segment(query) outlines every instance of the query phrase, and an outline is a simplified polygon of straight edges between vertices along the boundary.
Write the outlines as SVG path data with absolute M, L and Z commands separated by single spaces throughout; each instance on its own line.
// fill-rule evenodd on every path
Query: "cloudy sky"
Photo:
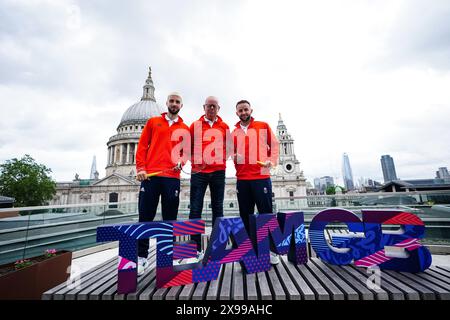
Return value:
M 76 172 L 84 179 L 89 176 L 92 158 L 95 154 L 100 175 L 104 177 L 107 153 L 106 142 L 113 135 L 125 110 L 140 99 L 148 67 L 152 66 L 157 101 L 163 105 L 167 93 L 176 90 L 184 94 L 184 107 L 180 114 L 188 124 L 199 116 L 204 98 L 209 95 L 219 96 L 222 105 L 221 116 L 231 125 L 237 121 L 234 111 L 235 102 L 243 97 L 253 103 L 255 119 L 267 121 L 275 128 L 280 112 L 295 141 L 295 151 L 308 180 L 325 175 L 341 177 L 342 153 L 348 153 L 355 178 L 364 177 L 382 181 L 380 158 L 383 153 L 393 156 L 399 178 L 433 178 L 438 167 L 450 165 L 450 0 L 313 1 L 171 1 L 138 1 L 0 0 L 0 162 L 27 154 L 51 168 L 56 181 L 72 180 Z

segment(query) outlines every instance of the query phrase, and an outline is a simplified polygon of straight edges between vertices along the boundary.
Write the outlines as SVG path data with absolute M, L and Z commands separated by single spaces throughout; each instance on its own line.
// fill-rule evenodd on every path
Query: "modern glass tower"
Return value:
M 342 172 L 343 179 L 346 190 L 351 191 L 349 190 L 354 190 L 354 185 L 353 176 L 348 156 L 345 152 L 343 155 Z
M 383 173 L 384 181 L 386 183 L 390 181 L 393 181 L 398 180 L 393 159 L 390 155 L 382 155 L 381 160 L 382 169 Z

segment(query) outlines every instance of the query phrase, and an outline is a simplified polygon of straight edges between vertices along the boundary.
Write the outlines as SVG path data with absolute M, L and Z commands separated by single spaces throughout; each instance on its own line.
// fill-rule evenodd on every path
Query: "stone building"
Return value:
M 78 174 L 72 182 L 57 182 L 57 192 L 52 202 L 55 205 L 84 204 L 115 202 L 136 202 L 138 198 L 139 184 L 135 179 L 136 172 L 135 163 L 135 155 L 140 135 L 146 122 L 150 117 L 159 116 L 164 110 L 156 101 L 154 94 L 155 88 L 153 82 L 150 67 L 149 73 L 144 85 L 142 98 L 136 103 L 129 107 L 124 113 L 117 128 L 117 133 L 110 137 L 107 143 L 107 152 L 106 177 L 99 179 L 97 175 L 90 179 L 79 179 Z M 300 164 L 294 152 L 294 140 L 288 131 L 280 115 L 276 131 L 280 144 L 279 164 L 273 171 L 272 176 L 273 194 L 276 199 L 276 210 L 296 209 L 307 206 L 306 198 L 298 199 L 306 196 L 306 180 L 300 168 Z M 225 212 L 237 213 L 238 207 L 236 195 L 236 178 L 227 176 L 226 181 L 224 208 Z M 180 212 L 189 212 L 189 178 L 181 178 Z M 206 191 L 204 211 L 209 209 L 209 190 Z

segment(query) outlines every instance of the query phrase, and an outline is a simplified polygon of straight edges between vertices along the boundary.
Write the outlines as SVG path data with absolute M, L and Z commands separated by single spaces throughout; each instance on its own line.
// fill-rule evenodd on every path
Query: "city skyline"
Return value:
M 353 175 L 348 155 L 349 154 L 345 153 L 343 154 L 342 163 L 342 174 L 343 186 L 346 190 L 350 191 L 355 189 L 355 184 Z
M 450 13 L 450 2 L 437 0 L 431 4 L 418 1 L 325 1 L 320 3 L 301 1 L 246 1 L 233 4 L 197 1 L 182 3 L 172 1 L 92 2 L 62 0 L 58 2 L 2 2 L 0 27 L 0 99 L 2 106 L 0 145 L 0 162 L 28 154 L 53 170 L 52 177 L 58 181 L 71 181 L 76 173 L 85 178 L 89 177 L 92 157 L 96 156 L 99 176 L 104 177 L 106 162 L 105 141 L 114 133 L 124 111 L 140 99 L 148 65 L 152 66 L 156 101 L 163 106 L 168 92 L 176 90 L 183 94 L 185 105 L 180 114 L 188 124 L 200 116 L 204 99 L 209 95 L 218 96 L 221 104 L 220 116 L 232 127 L 238 120 L 234 112 L 235 102 L 243 98 L 251 101 L 256 119 L 265 121 L 275 128 L 280 112 L 295 143 L 295 153 L 306 178 L 312 182 L 314 177 L 331 176 L 339 183 L 342 152 L 350 154 L 355 183 L 361 176 L 383 181 L 378 157 L 386 153 L 395 158 L 397 173 L 402 179 L 432 178 L 438 168 L 448 166 L 450 131 L 447 121 L 450 117 L 450 65 L 447 58 L 450 53 L 447 18 Z M 163 12 L 171 12 L 176 22 L 166 18 Z M 233 166 L 230 162 L 228 174 L 232 176 Z
M 394 160 L 390 155 L 382 155 L 380 159 L 383 173 L 384 184 L 390 181 L 399 180 L 397 176 L 395 167 Z

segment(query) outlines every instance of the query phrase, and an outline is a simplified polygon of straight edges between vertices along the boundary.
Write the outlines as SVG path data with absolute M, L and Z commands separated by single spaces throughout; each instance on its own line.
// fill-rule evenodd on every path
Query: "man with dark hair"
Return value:
M 255 204 L 259 214 L 269 213 L 273 213 L 272 200 L 272 185 L 270 177 L 270 167 L 274 166 L 278 161 L 278 142 L 269 125 L 265 122 L 257 121 L 251 116 L 253 111 L 250 104 L 247 100 L 240 100 L 236 105 L 236 114 L 240 120 L 235 126 L 236 127 L 232 133 L 234 141 L 234 160 L 236 171 L 237 183 L 236 188 L 240 214 L 248 233 L 250 233 L 249 220 L 249 215 L 254 214 Z M 272 264 L 279 264 L 279 257 L 275 254 L 271 252 L 270 260 Z
M 218 114 L 220 107 L 218 99 L 213 96 L 207 97 L 203 106 L 204 114 L 197 120 L 191 124 L 190 129 L 192 145 L 191 144 L 192 156 L 191 160 L 192 166 L 192 172 L 190 186 L 190 212 L 189 219 L 197 219 L 201 218 L 205 193 L 208 186 L 209 186 L 211 196 L 212 222 L 213 226 L 217 217 L 223 217 L 223 207 L 225 184 L 225 177 L 226 161 L 228 157 L 227 146 L 227 137 L 229 137 L 229 127 L 221 118 Z M 201 235 L 194 235 L 190 238 L 197 242 L 197 259 L 203 259 L 203 252 L 201 246 Z
M 158 117 L 149 118 L 141 134 L 136 153 L 136 163 L 137 179 L 141 182 L 138 207 L 139 215 L 139 222 L 153 221 L 156 214 L 160 196 L 161 198 L 162 220 L 176 220 L 178 211 L 180 186 L 180 170 L 189 155 L 184 153 L 184 147 L 178 148 L 184 143 L 190 145 L 189 129 L 178 114 L 183 105 L 180 93 L 169 93 L 166 104 L 169 111 Z M 149 265 L 148 258 L 149 240 L 138 240 L 138 275 L 142 275 Z

